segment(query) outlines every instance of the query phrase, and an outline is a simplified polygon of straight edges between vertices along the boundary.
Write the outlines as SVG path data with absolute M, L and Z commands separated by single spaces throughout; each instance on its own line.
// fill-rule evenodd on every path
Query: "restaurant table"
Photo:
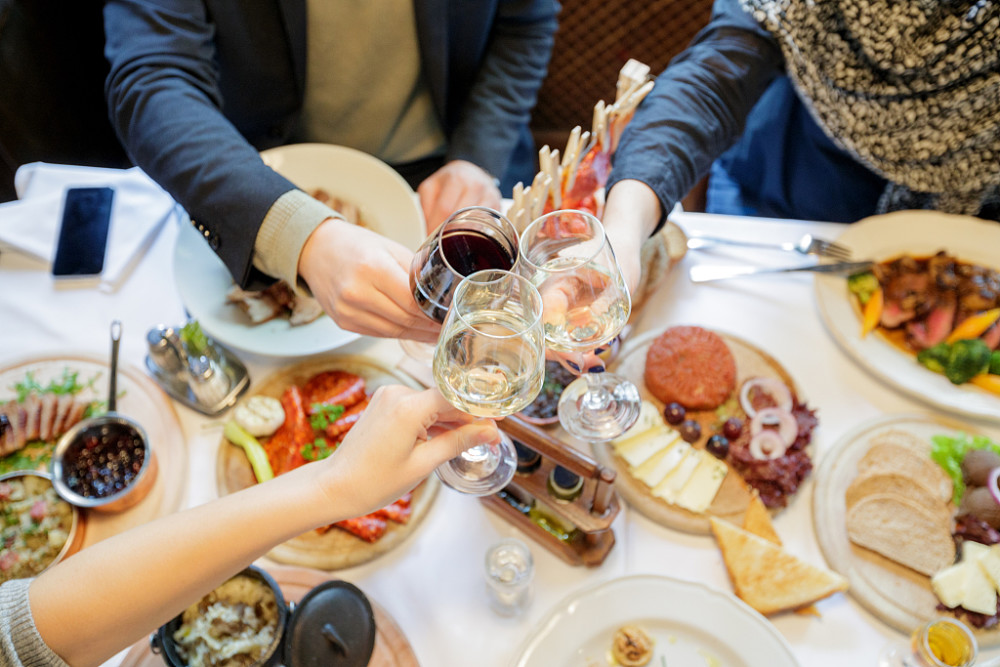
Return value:
M 604 563 L 594 568 L 570 566 L 473 498 L 443 488 L 423 524 L 401 545 L 371 562 L 330 574 L 356 584 L 394 618 L 425 667 L 498 667 L 515 662 L 519 647 L 563 598 L 583 588 L 630 574 L 658 574 L 698 582 L 729 592 L 732 588 L 713 537 L 687 534 L 658 525 L 625 505 L 613 524 L 617 541 Z M 777 265 L 801 263 L 805 258 L 789 253 L 728 248 L 723 251 L 689 251 L 632 318 L 633 336 L 678 324 L 695 324 L 737 335 L 770 353 L 792 373 L 809 405 L 818 409 L 820 424 L 814 435 L 814 459 L 819 461 L 830 446 L 856 425 L 884 414 L 934 412 L 934 407 L 904 395 L 847 357 L 825 328 L 816 307 L 811 274 L 761 276 L 694 285 L 687 274 L 694 264 L 750 261 Z M 56 288 L 46 264 L 5 248 L 0 253 L 0 361 L 9 363 L 28 356 L 76 351 L 107 355 L 109 321 L 122 320 L 121 362 L 143 370 L 147 330 L 158 324 L 178 325 L 187 319 L 175 283 L 172 257 L 179 223 L 170 221 L 116 292 Z M 819 616 L 784 613 L 771 619 L 804 667 L 874 666 L 880 648 L 904 636 L 873 616 L 848 595 L 838 594 L 817 604 Z M 535 563 L 533 599 L 525 613 L 515 618 L 501 618 L 490 610 L 483 580 L 483 559 L 488 546 L 506 536 L 521 537 L 531 546 Z M 188 475 L 185 506 L 199 505 L 217 496 L 215 463 L 221 436 L 221 422 L 174 403 L 189 455 Z M 687 232 L 782 241 L 794 241 L 807 232 L 834 239 L 844 227 L 830 223 L 743 218 L 676 212 L 673 219 Z M 811 476 L 774 523 L 788 550 L 812 564 L 825 563 L 815 536 L 811 507 L 814 482 Z M 396 341 L 361 338 L 336 352 L 367 355 L 393 365 L 404 357 Z M 239 353 L 256 380 L 294 361 Z M 124 652 L 107 663 L 117 666 Z M 962 417 L 971 425 L 989 425 Z

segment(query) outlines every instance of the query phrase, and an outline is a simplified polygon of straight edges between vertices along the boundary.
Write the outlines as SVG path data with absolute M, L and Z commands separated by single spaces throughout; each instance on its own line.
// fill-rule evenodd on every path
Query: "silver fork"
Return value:
M 828 257 L 840 261 L 848 261 L 851 257 L 851 250 L 842 244 L 818 238 L 808 233 L 796 242 L 778 243 L 764 243 L 753 241 L 746 241 L 710 236 L 692 236 L 688 238 L 687 245 L 688 249 L 697 249 L 717 245 L 729 245 L 755 247 L 797 252 L 801 254 Z

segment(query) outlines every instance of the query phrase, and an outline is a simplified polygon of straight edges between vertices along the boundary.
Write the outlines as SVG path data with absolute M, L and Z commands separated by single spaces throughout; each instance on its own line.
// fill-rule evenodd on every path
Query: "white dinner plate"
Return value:
M 954 385 L 943 376 L 921 366 L 914 356 L 898 348 L 880 335 L 874 334 L 861 338 L 861 321 L 843 277 L 817 275 L 815 282 L 816 298 L 824 323 L 840 345 L 855 361 L 903 392 L 953 412 L 1000 421 L 1000 398 L 971 384 Z M 1000 224 L 975 218 L 928 211 L 903 211 L 864 219 L 847 227 L 838 240 L 850 248 L 855 258 L 883 261 L 905 253 L 927 256 L 943 249 L 962 260 L 993 267 L 1000 265 Z
M 234 283 L 229 271 L 191 224 L 182 223 L 174 254 L 174 273 L 181 299 L 192 318 L 197 319 L 206 333 L 223 344 L 251 353 L 274 357 L 303 356 L 332 350 L 358 338 L 358 334 L 342 330 L 325 314 L 309 324 L 292 326 L 284 316 L 254 326 L 237 306 L 225 303 L 225 296 Z M 340 146 L 321 144 L 296 144 L 271 149 L 260 153 L 266 163 L 306 192 L 321 188 L 330 194 L 359 205 L 363 220 L 372 229 L 414 251 L 425 238 L 425 227 L 422 213 L 413 191 L 397 173 L 377 158 L 356 150 Z
M 519 650 L 515 667 L 603 667 L 607 665 L 614 633 L 624 625 L 637 625 L 654 640 L 654 655 L 648 664 L 652 667 L 666 665 L 724 665 L 728 667 L 795 667 L 797 663 L 787 642 L 768 620 L 731 594 L 696 583 L 656 575 L 637 575 L 615 579 L 573 594 L 560 602 Z

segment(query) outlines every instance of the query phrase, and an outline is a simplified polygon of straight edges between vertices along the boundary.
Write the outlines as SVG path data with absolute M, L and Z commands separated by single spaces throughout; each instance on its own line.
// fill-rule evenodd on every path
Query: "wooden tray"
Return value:
M 374 649 L 368 667 L 419 667 L 419 663 L 408 641 L 392 617 L 372 598 L 368 597 L 374 613 L 376 625 L 376 639 Z M 265 568 L 275 578 L 288 602 L 299 602 L 312 588 L 330 579 L 326 573 L 310 569 L 278 566 Z M 134 644 L 123 659 L 119 667 L 162 667 L 166 664 L 161 656 L 152 653 L 147 639 Z
M 185 498 L 188 473 L 188 453 L 180 424 L 171 402 L 155 383 L 133 365 L 120 363 L 118 367 L 117 388 L 119 394 L 117 402 L 118 411 L 136 420 L 146 430 L 159 467 L 154 485 L 146 497 L 136 505 L 121 513 L 105 513 L 81 510 L 81 549 L 133 527 L 178 510 Z M 109 359 L 84 353 L 67 353 L 39 356 L 0 367 L 0 402 L 16 398 L 14 385 L 25 380 L 29 372 L 43 387 L 51 380 L 61 378 L 65 368 L 78 373 L 78 383 L 88 386 L 77 395 L 82 400 L 107 400 Z M 47 462 L 42 468 L 48 470 Z
M 930 414 L 888 415 L 862 424 L 840 438 L 825 454 L 816 470 L 813 500 L 813 521 L 819 545 L 829 565 L 850 581 L 849 593 L 863 606 L 879 619 L 907 635 L 927 620 L 949 613 L 937 609 L 938 600 L 931 587 L 929 578 L 876 553 L 849 542 L 845 525 L 845 491 L 857 474 L 857 463 L 869 449 L 872 438 L 882 432 L 891 429 L 905 430 L 928 440 L 937 434 L 976 433 L 975 429 L 953 420 Z M 1000 627 L 987 631 L 973 629 L 980 644 L 985 647 L 1000 645 Z
M 697 534 L 711 534 L 709 515 L 728 520 L 740 525 L 750 500 L 750 487 L 731 468 L 706 514 L 697 514 L 667 502 L 653 495 L 650 488 L 630 474 L 628 463 L 615 454 L 612 444 L 608 442 L 598 442 L 593 445 L 594 456 L 602 463 L 617 471 L 615 486 L 624 499 L 648 518 L 666 527 Z M 752 344 L 730 334 L 718 332 L 735 356 L 737 370 L 736 388 L 747 378 L 759 376 L 776 378 L 786 384 L 795 396 L 801 397 L 791 376 L 775 359 Z M 643 379 L 647 349 L 661 331 L 646 333 L 627 343 L 611 370 L 637 384 L 642 399 L 650 401 L 662 409 L 664 405 L 647 390 Z M 687 417 L 698 420 L 702 427 L 702 436 L 694 445 L 703 448 L 708 438 L 713 434 L 712 425 L 717 419 L 714 410 L 688 411 Z
M 386 533 L 376 543 L 368 543 L 343 530 L 334 528 L 323 534 L 311 531 L 277 546 L 268 553 L 268 558 L 286 564 L 330 570 L 350 567 L 369 561 L 399 545 L 415 530 L 429 511 L 441 484 L 435 475 L 431 475 L 413 491 L 412 512 L 409 521 L 403 525 L 389 521 Z M 243 401 L 253 395 L 265 395 L 278 398 L 289 385 L 303 383 L 316 373 L 337 369 L 357 374 L 365 379 L 368 394 L 384 384 L 399 384 L 419 388 L 413 379 L 403 373 L 384 366 L 373 359 L 361 356 L 329 356 L 290 366 L 266 378 L 244 396 Z M 220 497 L 256 484 L 251 467 L 242 449 L 222 439 L 217 458 L 217 486 Z

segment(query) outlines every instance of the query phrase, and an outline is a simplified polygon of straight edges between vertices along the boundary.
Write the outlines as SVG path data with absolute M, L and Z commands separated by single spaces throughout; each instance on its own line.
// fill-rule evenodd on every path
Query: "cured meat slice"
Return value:
M 338 522 L 332 525 L 347 531 L 365 541 L 370 543 L 374 543 L 386 532 L 387 526 L 386 520 L 374 514 L 371 514 L 363 516 L 345 520 Z
M 325 405 L 341 405 L 347 408 L 353 405 L 365 397 L 365 384 L 364 379 L 355 374 L 339 370 L 332 370 L 319 373 L 310 378 L 302 387 L 302 392 L 305 404 L 310 414 L 314 413 L 312 406 L 316 404 Z
M 39 439 L 47 441 L 54 437 L 53 426 L 56 414 L 56 408 L 57 398 L 55 394 L 48 393 L 41 396 L 41 407 L 39 429 Z

